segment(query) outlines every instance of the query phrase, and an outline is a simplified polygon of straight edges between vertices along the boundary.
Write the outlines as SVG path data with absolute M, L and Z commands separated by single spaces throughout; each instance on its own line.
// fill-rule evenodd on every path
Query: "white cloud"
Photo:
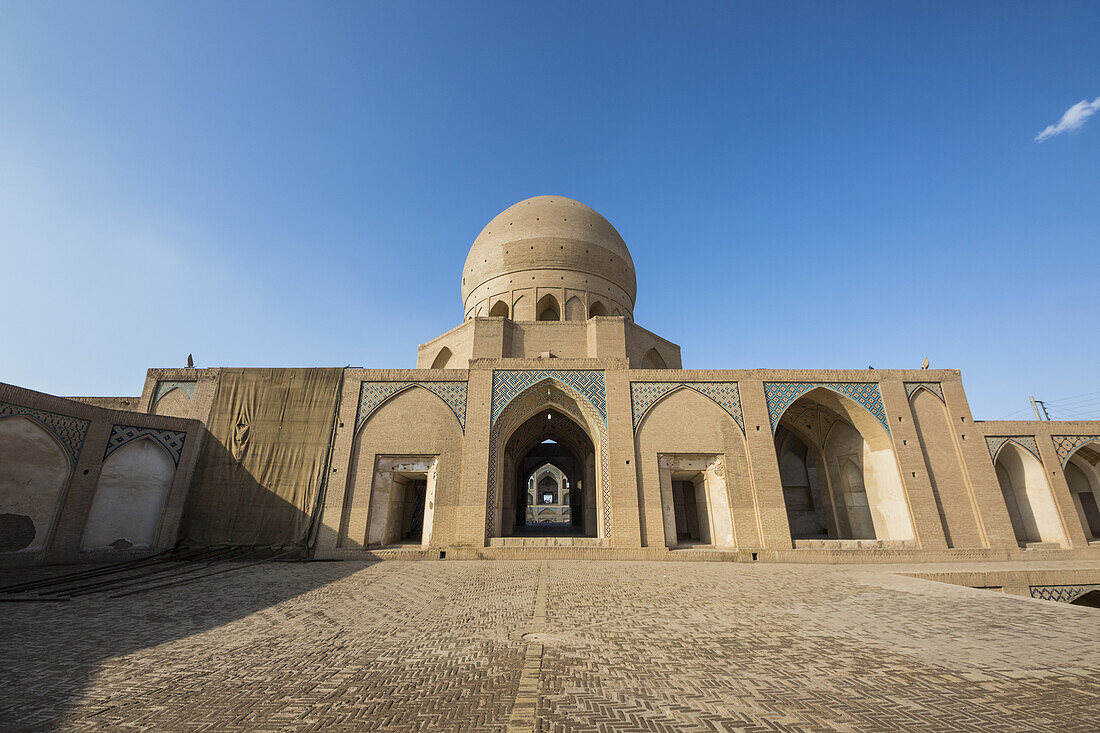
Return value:
M 1064 113 L 1060 121 L 1056 124 L 1048 126 L 1035 137 L 1035 142 L 1041 142 L 1067 131 L 1075 130 L 1081 127 L 1095 112 L 1100 111 L 1100 96 L 1091 102 L 1083 100 L 1072 106 Z

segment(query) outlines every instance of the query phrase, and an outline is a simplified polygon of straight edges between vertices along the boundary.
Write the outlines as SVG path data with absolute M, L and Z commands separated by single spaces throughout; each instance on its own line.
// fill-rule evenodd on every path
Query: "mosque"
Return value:
M 56 397 L 0 383 L 0 562 L 12 564 L 123 558 L 184 546 L 237 545 L 297 548 L 316 557 L 518 557 L 547 552 L 572 557 L 726 557 L 739 560 L 832 561 L 1100 557 L 1100 421 L 978 421 L 972 416 L 958 370 L 682 370 L 680 346 L 634 322 L 637 283 L 631 254 L 617 230 L 594 209 L 563 196 L 540 196 L 517 203 L 493 218 L 473 242 L 461 273 L 462 323 L 419 347 L 415 369 L 341 369 L 181 368 L 149 370 L 140 397 Z

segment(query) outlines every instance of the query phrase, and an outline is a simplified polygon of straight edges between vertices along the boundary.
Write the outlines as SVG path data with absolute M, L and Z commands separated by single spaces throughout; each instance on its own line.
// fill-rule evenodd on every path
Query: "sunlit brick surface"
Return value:
M 542 562 L 288 563 L 249 568 L 199 583 L 120 599 L 92 596 L 65 603 L 0 603 L 4 632 L 0 652 L 0 730 L 376 730 L 431 731 L 504 730 L 511 718 L 527 653 L 542 646 L 535 728 L 550 731 L 796 730 L 819 731 L 938 730 L 1094 730 L 1100 707 L 1100 611 L 903 577 L 886 568 L 704 563 L 546 562 L 545 623 L 530 637 Z M 0 572 L 2 584 L 42 575 L 44 571 Z

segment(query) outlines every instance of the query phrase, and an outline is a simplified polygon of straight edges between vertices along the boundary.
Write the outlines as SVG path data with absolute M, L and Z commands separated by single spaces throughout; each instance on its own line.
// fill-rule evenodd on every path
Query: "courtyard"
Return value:
M 845 566 L 679 562 L 447 561 L 265 563 L 193 583 L 120 598 L 102 592 L 61 602 L 3 602 L 4 643 L 0 647 L 1 730 L 313 731 L 350 730 L 437 731 L 656 731 L 1095 730 L 1100 710 L 1100 610 L 909 578 L 901 566 Z M 0 584 L 6 585 L 62 572 L 50 568 L 0 572 Z M 1096 567 L 1092 560 L 1062 567 Z

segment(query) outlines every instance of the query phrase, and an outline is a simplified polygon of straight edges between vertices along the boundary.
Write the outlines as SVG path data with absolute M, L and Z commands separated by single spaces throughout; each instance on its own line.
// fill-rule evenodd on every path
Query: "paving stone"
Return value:
M 5 642 L 0 647 L 0 730 L 315 731 L 503 731 L 526 715 L 534 692 L 534 729 L 545 731 L 924 731 L 1095 730 L 1100 710 L 1100 611 L 900 576 L 886 567 L 556 561 L 394 562 L 283 563 L 253 567 L 189 585 L 114 600 L 101 594 L 62 603 L 0 603 Z M 42 570 L 0 573 L 0 585 L 32 577 Z

